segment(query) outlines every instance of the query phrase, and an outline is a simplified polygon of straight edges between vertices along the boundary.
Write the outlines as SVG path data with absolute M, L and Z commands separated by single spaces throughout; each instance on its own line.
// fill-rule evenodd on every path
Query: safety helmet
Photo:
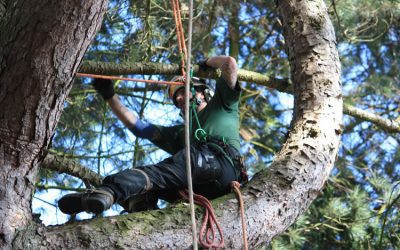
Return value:
M 196 91 L 202 91 L 204 94 L 206 102 L 208 103 L 213 96 L 214 94 L 214 90 L 208 85 L 207 85 L 205 80 L 197 77 L 192 77 L 191 79 L 194 87 Z M 177 91 L 185 87 L 184 85 L 170 85 L 168 89 L 168 93 L 170 100 L 171 98 L 176 107 L 177 106 L 176 97 Z M 185 81 L 184 77 L 180 76 L 176 76 L 171 79 L 172 82 L 180 82 L 184 83 Z

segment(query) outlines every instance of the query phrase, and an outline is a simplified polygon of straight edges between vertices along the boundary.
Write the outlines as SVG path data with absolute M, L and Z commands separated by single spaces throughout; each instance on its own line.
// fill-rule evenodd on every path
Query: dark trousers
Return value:
M 178 190 L 187 188 L 187 179 L 184 148 L 174 155 L 156 164 L 152 165 L 137 167 L 120 172 L 106 177 L 101 186 L 109 188 L 114 192 L 116 202 L 122 203 L 132 197 L 139 197 L 146 202 L 156 202 L 158 198 L 171 202 L 175 201 L 179 197 Z M 232 181 L 238 181 L 240 173 L 239 153 L 233 148 L 229 146 L 221 148 L 215 147 L 215 144 L 205 143 L 198 143 L 191 146 L 191 164 L 193 188 L 194 192 L 211 199 L 221 196 L 230 192 L 230 185 Z M 151 194 L 151 198 L 142 199 L 144 194 Z M 231 161 L 225 156 L 229 156 L 233 161 Z M 221 152 L 222 148 L 225 153 Z M 145 208 L 136 210 L 143 210 Z

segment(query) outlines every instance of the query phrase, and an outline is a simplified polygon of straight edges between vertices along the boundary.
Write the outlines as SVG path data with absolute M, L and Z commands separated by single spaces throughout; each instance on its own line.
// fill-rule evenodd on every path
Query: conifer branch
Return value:
M 147 62 L 145 63 L 137 63 L 123 64 L 89 61 L 85 61 L 80 68 L 80 72 L 85 73 L 113 75 L 143 74 L 148 75 L 154 74 L 167 75 L 180 75 L 180 66 L 177 64 L 168 64 Z M 255 83 L 266 87 L 272 89 L 291 94 L 292 92 L 292 85 L 288 79 L 281 79 L 270 77 L 270 76 L 255 72 L 241 69 L 238 73 L 238 80 L 242 81 Z M 387 119 L 375 114 L 344 103 L 343 110 L 344 114 L 373 123 L 379 127 L 391 133 L 400 133 L 400 123 L 393 120 Z M 214 79 L 219 76 L 218 70 L 202 70 L 196 65 L 193 66 L 193 74 L 200 77 L 204 77 Z
M 48 154 L 43 161 L 41 167 L 59 172 L 60 173 L 66 173 L 73 176 L 77 177 L 81 179 L 85 182 L 94 185 L 99 185 L 102 181 L 102 177 L 93 171 L 73 160 L 51 154 Z

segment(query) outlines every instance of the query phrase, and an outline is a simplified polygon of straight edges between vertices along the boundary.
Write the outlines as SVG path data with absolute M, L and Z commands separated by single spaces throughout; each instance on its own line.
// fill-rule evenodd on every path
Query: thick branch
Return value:
M 108 4 L 106 0 L 69 1 L 8 0 L 0 2 L 0 134 L 0 249 L 10 249 L 15 233 L 32 222 L 32 216 L 31 201 L 39 165 L 43 158 L 43 154 L 50 142 L 62 112 L 65 100 L 72 85 L 72 79 L 92 39 L 101 25 L 103 13 Z
M 148 63 L 129 63 L 131 64 L 124 63 L 120 64 L 114 63 L 103 62 L 85 61 L 78 72 L 85 73 L 111 75 L 124 75 L 139 74 L 150 75 L 154 74 L 161 75 L 177 75 L 181 74 L 179 64 L 167 64 L 147 62 Z M 283 80 L 275 78 L 271 79 L 269 76 L 246 70 L 239 70 L 238 75 L 238 79 L 242 81 L 251 82 L 275 89 L 282 92 L 291 92 L 291 86 L 288 80 Z M 209 70 L 205 71 L 199 70 L 198 66 L 194 64 L 193 70 L 193 74 L 200 77 L 204 77 L 214 79 L 219 77 L 218 71 L 214 70 Z
M 169 75 L 180 74 L 180 66 L 176 64 L 169 65 L 158 63 L 145 63 L 123 64 L 87 61 L 81 67 L 80 71 L 84 73 L 120 75 L 125 74 L 158 74 Z M 250 82 L 286 93 L 293 94 L 291 80 L 285 79 L 272 78 L 266 75 L 259 73 L 241 69 L 238 73 L 238 79 L 241 81 Z M 368 112 L 347 104 L 344 104 L 343 111 L 345 114 L 350 115 L 356 118 L 371 122 L 383 129 L 390 132 L 400 133 L 400 124 L 395 121 L 383 118 L 373 113 Z M 194 66 L 194 74 L 198 76 L 214 79 L 218 77 L 218 72 L 213 70 L 205 72 L 199 70 L 198 66 Z
M 62 173 L 66 173 L 73 176 L 77 177 L 93 185 L 100 185 L 103 178 L 93 171 L 73 160 L 58 156 L 53 155 L 49 153 L 45 158 L 41 165 L 41 167 Z

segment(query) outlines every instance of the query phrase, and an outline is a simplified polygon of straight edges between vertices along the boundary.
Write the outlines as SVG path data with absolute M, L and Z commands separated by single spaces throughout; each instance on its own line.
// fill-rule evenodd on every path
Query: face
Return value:
M 183 87 L 176 92 L 176 100 L 177 106 L 183 113 L 185 109 L 185 90 Z M 205 101 L 204 93 L 196 91 L 196 95 L 195 93 L 197 99 L 202 101 L 202 103 L 201 104 L 197 106 L 197 112 L 198 112 L 204 108 L 207 104 Z M 192 93 L 190 93 L 189 99 L 192 98 Z

